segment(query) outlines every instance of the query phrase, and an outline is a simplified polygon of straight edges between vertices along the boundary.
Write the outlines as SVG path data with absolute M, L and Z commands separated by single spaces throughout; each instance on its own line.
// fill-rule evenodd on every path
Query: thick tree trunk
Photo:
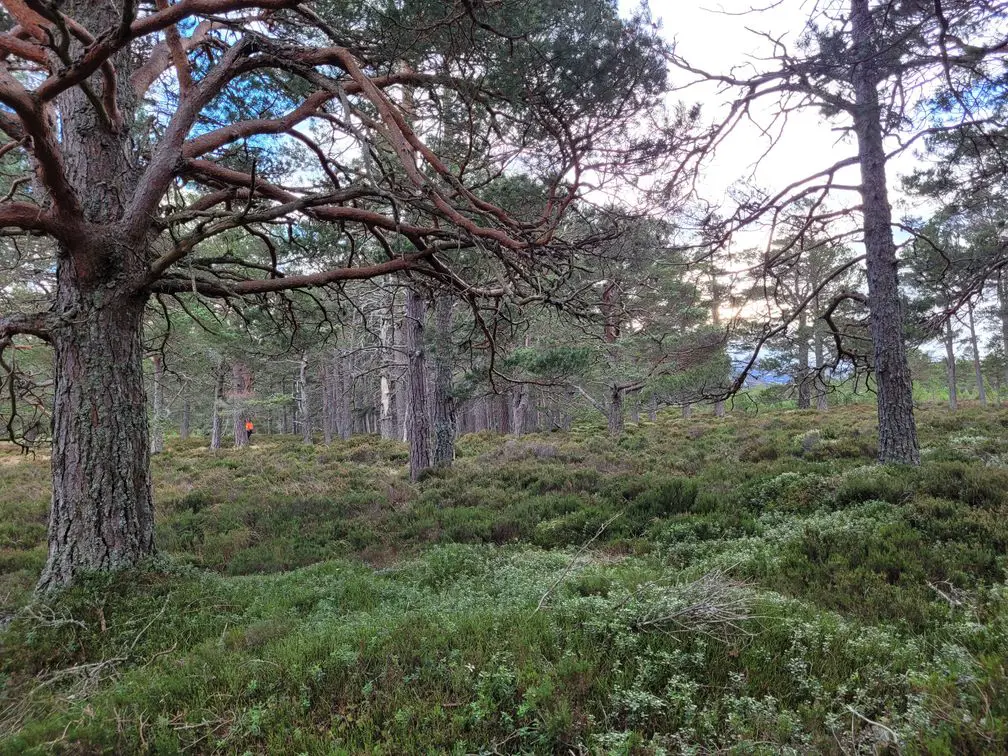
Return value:
M 57 281 L 51 332 L 54 364 L 52 463 L 53 492 L 49 523 L 47 560 L 38 584 L 40 593 L 62 588 L 86 571 L 128 568 L 154 552 L 154 523 L 150 476 L 150 443 L 143 369 L 142 327 L 147 295 L 136 293 L 134 283 L 144 275 L 150 256 L 145 235 L 124 236 L 120 222 L 135 188 L 140 167 L 130 160 L 131 129 L 101 118 L 82 86 L 74 86 L 57 97 L 55 104 L 65 176 L 84 213 L 71 241 L 61 244 L 56 258 Z M 121 4 L 65 0 L 61 8 L 88 30 L 114 29 L 120 22 Z M 135 56 L 127 48 L 112 57 L 118 88 L 113 94 L 126 123 L 131 123 L 136 103 L 129 82 Z M 83 46 L 73 34 L 65 37 L 72 59 L 83 57 Z
M 422 472 L 431 466 L 429 415 L 427 406 L 426 361 L 423 338 L 426 307 L 424 300 L 413 289 L 407 289 L 404 321 L 403 325 L 405 348 L 408 355 L 406 405 L 406 428 L 409 447 L 410 480 L 416 481 Z
M 518 439 L 526 432 L 529 397 L 528 387 L 523 384 L 516 384 L 513 388 L 510 394 L 511 406 L 511 432 Z
M 692 403 L 686 403 L 681 406 L 681 415 L 683 419 L 687 419 L 691 418 L 692 414 Z
M 52 459 L 53 493 L 49 525 L 48 558 L 37 588 L 43 592 L 65 587 L 83 572 L 131 567 L 154 552 L 153 529 L 154 522 L 149 465 L 149 434 L 143 370 L 142 323 L 145 302 L 139 297 L 116 296 L 109 290 L 82 291 L 68 280 L 72 275 L 61 270 L 57 300 L 61 312 L 71 313 L 52 334 L 55 370 Z
M 652 395 L 649 404 L 649 418 L 651 422 L 657 422 L 658 416 L 658 408 L 657 397 L 654 395 Z
M 982 406 L 987 406 L 987 400 L 982 369 L 982 364 L 979 349 L 974 316 L 974 309 L 971 302 L 968 306 L 968 320 L 973 358 L 975 377 L 979 400 Z
M 946 353 L 946 374 L 949 397 L 949 406 L 951 410 L 956 410 L 958 405 L 956 365 L 956 360 L 954 348 L 954 334 L 952 326 L 951 316 L 946 322 L 945 336 L 944 340 Z
M 858 143 L 871 331 L 878 402 L 879 461 L 885 463 L 920 464 L 920 453 L 913 408 L 911 378 L 903 333 L 903 316 L 898 287 L 897 262 L 891 227 L 891 214 L 886 185 L 886 158 L 881 129 L 881 112 L 877 88 L 879 79 L 876 47 L 873 41 L 873 27 L 868 0 L 851 0 L 851 14 L 855 61 L 852 79 L 855 93 L 854 126 Z
M 164 363 L 162 354 L 155 354 L 152 356 L 153 368 L 152 426 L 151 431 L 151 454 L 157 454 L 164 451 L 165 439 L 164 424 L 165 420 L 164 395 Z
M 438 468 L 450 467 L 455 457 L 456 411 L 455 399 L 453 394 L 452 367 L 453 346 L 452 337 L 452 315 L 454 302 L 450 297 L 442 295 L 437 300 L 435 306 L 435 345 L 432 395 L 433 429 L 433 465 Z

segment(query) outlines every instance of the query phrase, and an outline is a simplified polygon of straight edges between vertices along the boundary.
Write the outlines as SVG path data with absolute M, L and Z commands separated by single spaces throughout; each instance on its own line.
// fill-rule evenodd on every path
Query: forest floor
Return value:
M 176 441 L 154 461 L 160 556 L 143 570 L 89 580 L 50 604 L 30 603 L 30 591 L 45 558 L 48 467 L 44 459 L 11 462 L 14 451 L 0 453 L 0 753 L 50 752 L 265 753 L 712 753 L 1008 753 L 1008 560 L 1008 408 L 922 409 L 918 416 L 925 461 L 919 469 L 874 467 L 874 408 L 862 405 L 834 410 L 662 418 L 631 427 L 617 443 L 595 426 L 513 440 L 486 434 L 463 437 L 454 468 L 409 484 L 404 446 L 366 436 L 330 446 L 304 446 L 294 439 L 261 437 L 252 449 L 208 452 L 200 440 Z

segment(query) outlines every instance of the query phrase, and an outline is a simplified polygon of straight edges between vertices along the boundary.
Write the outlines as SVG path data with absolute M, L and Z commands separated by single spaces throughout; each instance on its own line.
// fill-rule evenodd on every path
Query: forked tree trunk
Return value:
M 406 428 L 409 447 L 409 464 L 411 480 L 416 481 L 422 472 L 431 466 L 429 414 L 427 408 L 426 369 L 426 360 L 423 337 L 426 308 L 424 300 L 413 289 L 407 289 L 405 312 L 403 327 L 406 351 L 408 356 L 406 406 Z
M 855 95 L 854 128 L 858 144 L 871 330 L 878 408 L 879 442 L 879 461 L 885 463 L 920 464 L 920 452 L 914 415 L 911 378 L 903 333 L 903 316 L 898 287 L 897 259 L 892 235 L 891 214 L 886 185 L 886 155 L 882 138 L 881 119 L 882 115 L 877 88 L 880 77 L 877 51 L 873 39 L 873 25 L 868 0 L 850 0 L 855 61 L 852 79 Z
M 137 183 L 138 167 L 129 159 L 131 128 L 117 128 L 99 118 L 82 85 L 58 95 L 55 102 L 65 174 L 84 215 L 72 241 L 59 245 L 56 294 L 52 312 L 56 323 L 50 330 L 54 363 L 53 433 L 51 458 L 53 491 L 48 533 L 48 557 L 37 587 L 40 593 L 62 588 L 84 572 L 132 567 L 154 552 L 154 522 L 150 475 L 150 443 L 143 369 L 142 326 L 147 297 L 132 288 L 144 276 L 150 254 L 143 235 L 124 236 L 120 222 Z M 60 8 L 89 30 L 113 29 L 121 22 L 122 4 L 65 0 Z M 129 84 L 134 57 L 129 48 L 112 57 L 118 88 L 114 95 L 128 125 L 137 103 Z M 66 35 L 69 56 L 77 60 L 84 52 L 74 35 Z
M 141 329 L 145 302 L 139 297 L 116 296 L 109 290 L 80 291 L 63 269 L 60 273 L 57 300 L 62 312 L 72 312 L 52 334 L 55 368 L 52 455 L 53 493 L 49 527 L 48 558 L 37 587 L 43 592 L 65 587 L 83 572 L 131 567 L 154 552 L 153 529 L 154 522 L 149 463 L 149 433 L 144 383 Z

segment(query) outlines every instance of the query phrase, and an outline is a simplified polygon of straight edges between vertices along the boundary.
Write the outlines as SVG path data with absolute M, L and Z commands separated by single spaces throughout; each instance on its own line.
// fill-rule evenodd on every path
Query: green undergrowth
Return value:
M 208 452 L 198 440 L 171 443 L 154 468 L 160 557 L 139 571 L 95 578 L 48 602 L 32 602 L 30 590 L 45 557 L 46 461 L 0 455 L 0 752 L 305 753 L 500 752 L 591 753 L 994 753 L 1008 751 L 1008 588 L 1008 409 L 925 409 L 918 413 L 924 461 L 919 469 L 875 466 L 874 410 L 852 405 L 824 413 L 789 411 L 642 422 L 617 442 L 592 425 L 515 440 L 483 433 L 461 439 L 454 468 L 408 483 L 403 445 L 368 437 L 326 447 L 266 436 L 249 449 Z

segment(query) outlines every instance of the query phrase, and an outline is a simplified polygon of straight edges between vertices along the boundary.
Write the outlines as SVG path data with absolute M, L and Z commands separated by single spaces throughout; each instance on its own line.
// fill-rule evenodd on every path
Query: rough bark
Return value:
M 951 410 L 956 410 L 958 406 L 956 362 L 954 347 L 954 334 L 950 317 L 946 322 L 945 335 L 944 339 L 946 355 L 946 374 L 949 397 L 949 406 Z
M 86 571 L 127 569 L 154 552 L 149 432 L 143 370 L 142 327 L 147 295 L 135 293 L 134 282 L 143 276 L 149 253 L 147 237 L 123 235 L 120 226 L 128 200 L 137 184 L 138 167 L 131 162 L 130 129 L 102 120 L 81 86 L 62 92 L 56 101 L 66 180 L 83 216 L 78 233 L 58 246 L 57 281 L 50 333 L 54 363 L 54 387 L 52 465 L 53 492 L 48 531 L 48 557 L 37 587 L 41 593 L 62 588 Z M 62 8 L 89 29 L 113 29 L 120 16 L 117 4 L 68 0 Z M 133 57 L 125 50 L 113 57 L 120 89 L 115 95 L 128 123 L 136 103 L 128 84 Z M 82 45 L 70 36 L 71 55 L 81 55 Z
M 855 95 L 854 124 L 859 156 L 870 317 L 878 407 L 879 441 L 879 461 L 885 463 L 920 464 L 920 453 L 913 408 L 911 377 L 903 334 L 903 314 L 898 288 L 897 260 L 891 225 L 891 214 L 886 185 L 886 156 L 883 143 L 878 89 L 877 51 L 873 42 L 873 27 L 868 0 L 851 0 L 851 14 L 855 61 L 852 78 Z
M 453 394 L 452 371 L 453 344 L 452 339 L 452 324 L 453 300 L 447 296 L 440 296 L 435 303 L 435 346 L 432 394 L 433 436 L 432 462 L 435 468 L 450 467 L 455 457 L 456 415 L 456 402 Z
M 681 410 L 681 414 L 683 419 L 689 419 L 692 415 L 692 404 L 687 403 L 682 405 Z
M 153 506 L 149 469 L 149 433 L 142 361 L 141 327 L 145 301 L 101 286 L 92 287 L 79 280 L 69 265 L 59 270 L 58 311 L 68 313 L 52 335 L 55 368 L 52 463 L 53 493 L 49 525 L 48 558 L 37 587 L 43 592 L 65 587 L 83 572 L 129 568 L 153 553 Z
M 412 289 L 407 289 L 403 327 L 405 349 L 407 353 L 406 432 L 409 449 L 410 480 L 416 481 L 422 472 L 431 466 L 429 415 L 427 405 L 426 370 L 426 358 L 423 339 L 426 304 L 419 294 Z
M 980 403 L 983 407 L 987 405 L 987 400 L 982 369 L 982 365 L 979 348 L 975 322 L 973 303 L 968 304 L 968 324 L 970 333 L 971 345 L 973 356 L 972 358 L 974 367 L 975 379 Z

